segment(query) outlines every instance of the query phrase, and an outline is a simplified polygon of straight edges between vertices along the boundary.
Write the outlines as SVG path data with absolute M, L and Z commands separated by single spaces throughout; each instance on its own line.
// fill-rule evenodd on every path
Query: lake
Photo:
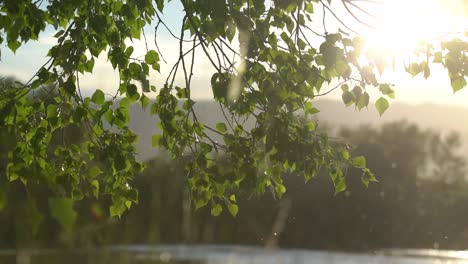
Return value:
M 253 247 L 229 245 L 127 245 L 123 246 L 114 246 L 89 250 L 34 250 L 26 251 L 17 256 L 16 252 L 12 250 L 0 251 L 0 263 L 11 264 L 72 264 L 76 263 L 91 264 L 160 264 L 164 263 L 175 264 L 292 264 L 331 264 L 338 263 L 353 264 L 370 263 L 397 264 L 412 263 L 419 264 L 468 263 L 468 251 L 420 250 L 385 250 L 368 253 L 349 253 L 294 249 L 266 249 L 258 247 Z

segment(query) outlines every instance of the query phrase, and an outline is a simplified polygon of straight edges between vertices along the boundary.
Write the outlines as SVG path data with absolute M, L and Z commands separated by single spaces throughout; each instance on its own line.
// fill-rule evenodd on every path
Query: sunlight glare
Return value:
M 368 50 L 378 54 L 395 57 L 401 59 L 409 55 L 422 43 L 443 39 L 449 35 L 457 33 L 463 33 L 467 28 L 465 9 L 467 4 L 463 1 L 455 0 L 382 0 L 376 13 L 375 23 L 372 28 L 366 35 Z

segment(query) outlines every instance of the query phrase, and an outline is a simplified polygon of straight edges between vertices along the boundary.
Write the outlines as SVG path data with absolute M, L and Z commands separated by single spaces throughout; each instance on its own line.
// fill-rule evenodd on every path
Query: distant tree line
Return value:
M 174 163 L 157 159 L 149 163 L 149 167 L 136 183 L 141 193 L 141 203 L 127 215 L 117 229 L 126 231 L 108 241 L 127 243 L 228 243 L 337 250 L 367 250 L 385 248 L 439 248 L 464 249 L 468 238 L 468 230 L 465 223 L 468 218 L 468 186 L 465 178 L 467 170 L 464 153 L 460 153 L 460 142 L 456 133 L 441 135 L 432 131 L 426 131 L 406 122 L 394 122 L 375 128 L 365 126 L 352 129 L 342 129 L 339 135 L 356 145 L 355 154 L 367 156 L 368 167 L 375 171 L 379 181 L 366 187 L 361 184 L 359 171 L 349 171 L 347 177 L 347 191 L 336 195 L 333 185 L 324 177 L 316 177 L 306 184 L 302 178 L 292 175 L 286 176 L 287 195 L 280 200 L 271 195 L 258 199 L 254 197 L 243 197 L 239 202 L 241 210 L 237 218 L 224 214 L 218 218 L 211 217 L 208 210 L 199 210 L 190 214 L 184 213 L 184 189 L 176 187 L 184 182 L 184 172 Z

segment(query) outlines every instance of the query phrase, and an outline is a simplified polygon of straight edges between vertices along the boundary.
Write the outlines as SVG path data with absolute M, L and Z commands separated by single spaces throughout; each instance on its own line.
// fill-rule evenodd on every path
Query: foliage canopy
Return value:
M 144 38 L 145 29 L 166 25 L 161 17 L 167 3 L 163 0 L 86 0 L 82 1 L 62 0 L 5 0 L 0 2 L 0 41 L 14 52 L 25 43 L 37 41 L 43 31 L 52 27 L 57 32 L 54 36 L 56 43 L 49 51 L 47 60 L 27 83 L 6 82 L 0 91 L 1 175 L 0 198 L 5 196 L 10 182 L 19 181 L 28 189 L 35 185 L 44 186 L 51 191 L 49 207 L 60 223 L 73 225 L 72 203 L 87 197 L 111 197 L 110 216 L 119 216 L 137 202 L 138 194 L 131 186 L 131 178 L 145 167 L 135 159 L 135 135 L 128 127 L 130 105 L 137 103 L 159 118 L 161 133 L 153 136 L 153 145 L 167 150 L 176 158 L 191 152 L 187 180 L 196 208 L 210 205 L 215 216 L 225 208 L 233 215 L 237 215 L 236 195 L 241 192 L 261 194 L 269 187 L 280 197 L 285 191 L 282 176 L 291 172 L 309 180 L 323 170 L 328 172 L 338 193 L 346 188 L 345 174 L 348 166 L 362 170 L 362 181 L 366 185 L 375 180 L 363 157 L 352 157 L 347 144 L 332 140 L 317 130 L 317 124 L 309 118 L 320 111 L 313 106 L 313 99 L 326 94 L 333 84 L 343 90 L 343 103 L 363 109 L 371 100 L 368 90 L 377 89 L 381 95 L 375 105 L 381 115 L 389 106 L 388 100 L 394 97 L 393 85 L 379 82 L 379 75 L 387 65 L 380 57 L 371 57 L 364 63 L 359 59 L 364 52 L 362 39 L 341 33 L 316 33 L 311 27 L 315 12 L 321 6 L 325 12 L 332 12 L 331 1 L 307 0 L 275 0 L 270 3 L 262 0 L 220 0 L 181 1 L 184 10 L 180 32 L 171 34 L 178 40 L 180 47 L 177 61 L 161 86 L 157 88 L 149 73 L 160 74 L 164 50 L 148 50 L 143 58 L 132 56 L 134 48 L 130 40 Z M 428 45 L 415 52 L 413 60 L 406 69 L 413 77 L 421 73 L 427 78 L 433 63 L 446 67 L 454 92 L 466 86 L 468 43 L 461 37 L 434 46 Z M 201 50 L 212 66 L 211 89 L 227 120 L 212 127 L 199 121 L 193 107 L 195 103 L 191 98 L 192 78 L 196 50 Z M 119 74 L 119 83 L 112 98 L 97 88 L 89 98 L 81 94 L 80 74 L 93 72 L 97 56 L 105 54 L 109 62 Z M 28 95 L 44 86 L 54 87 L 57 92 L 46 94 L 46 100 L 38 100 Z M 82 127 L 82 139 L 76 141 L 68 140 L 65 131 L 72 126 Z M 222 165 L 216 162 L 215 152 L 224 152 L 229 163 Z M 254 127 L 250 128 L 244 124 L 247 118 L 254 120 Z M 184 85 L 175 85 L 176 76 L 182 76 Z M 223 142 L 213 141 L 212 134 L 221 135 Z M 8 203 L 0 199 L 0 206 Z M 339 0 L 346 3 L 354 0 Z

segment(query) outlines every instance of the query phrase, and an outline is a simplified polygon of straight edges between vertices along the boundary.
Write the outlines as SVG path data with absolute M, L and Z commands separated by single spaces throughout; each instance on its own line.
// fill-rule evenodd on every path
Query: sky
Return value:
M 376 0 L 377 4 L 365 4 L 371 1 L 362 1 L 360 7 L 373 15 L 368 15 L 355 8 L 351 10 L 363 21 L 373 27 L 361 24 L 349 15 L 338 0 L 334 0 L 333 4 L 334 10 L 346 24 L 365 36 L 383 54 L 393 54 L 401 63 L 411 54 L 410 49 L 418 37 L 425 38 L 436 38 L 447 33 L 463 31 L 468 31 L 468 0 Z M 428 80 L 420 76 L 413 78 L 403 72 L 402 67 L 398 67 L 394 70 L 389 68 L 382 76 L 382 80 L 395 84 L 396 96 L 395 102 L 401 102 L 413 104 L 423 104 L 427 103 L 456 105 L 468 108 L 468 87 L 454 94 L 451 88 L 447 73 L 440 67 L 434 67 Z M 52 28 L 48 28 L 41 36 L 38 42 L 32 42 L 24 45 L 14 54 L 3 45 L 0 66 L 0 72 L 2 76 L 13 76 L 23 81 L 28 80 L 41 65 L 47 60 L 46 55 L 50 47 L 54 45 L 56 40 L 52 36 L 56 33 Z M 118 85 L 118 75 L 107 61 L 103 53 L 96 63 L 94 73 L 80 77 L 82 87 L 90 93 L 97 88 L 104 90 L 109 96 L 113 94 Z M 156 37 L 159 46 L 168 65 L 161 64 L 161 74 L 152 73 L 151 78 L 158 86 L 163 84 L 168 73 L 169 66 L 176 61 L 178 54 L 178 41 L 173 39 L 165 28 L 160 27 Z M 200 50 L 196 55 L 197 62 L 194 73 L 192 96 L 196 99 L 207 99 L 212 97 L 209 79 L 214 70 Z M 168 4 L 163 16 L 165 21 L 175 32 L 179 32 L 182 14 L 182 7 L 178 1 L 173 1 Z M 330 15 L 326 16 L 327 31 L 331 32 L 343 27 Z M 135 40 L 133 44 L 135 48 L 134 56 L 145 55 L 145 45 L 143 40 Z M 154 42 L 154 29 L 146 28 L 146 37 L 149 49 L 156 49 Z M 326 98 L 341 99 L 341 92 L 339 88 L 334 92 L 329 94 Z M 323 28 L 321 24 L 322 19 L 316 19 L 321 22 L 311 25 L 319 31 Z M 371 91 L 371 98 L 378 99 L 378 93 Z M 238 47 L 237 43 L 233 43 L 233 47 Z

